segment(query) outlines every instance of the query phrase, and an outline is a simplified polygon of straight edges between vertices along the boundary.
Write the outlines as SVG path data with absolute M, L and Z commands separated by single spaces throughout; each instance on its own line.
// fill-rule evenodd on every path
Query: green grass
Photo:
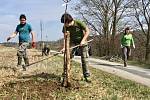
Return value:
M 150 69 L 150 62 L 144 63 L 146 62 L 134 61 L 129 61 L 127 62 L 131 65 L 134 65 L 140 67 Z
M 23 99 L 23 100 L 27 99 L 30 100 L 150 100 L 150 88 L 137 83 L 133 82 L 129 80 L 123 79 L 117 76 L 110 74 L 107 73 L 94 68 L 90 67 L 90 70 L 92 74 L 91 77 L 92 83 L 88 83 L 83 80 L 82 77 L 82 71 L 79 63 L 73 62 L 72 63 L 72 71 L 71 69 L 72 76 L 71 83 L 72 87 L 68 88 L 61 87 L 61 81 L 60 81 L 63 68 L 63 61 L 61 57 L 53 57 L 52 59 L 48 61 L 48 66 L 46 72 L 44 72 L 32 75 L 29 76 L 17 77 L 22 80 L 15 82 L 11 82 L 4 85 L 0 90 L 0 99 L 13 100 Z

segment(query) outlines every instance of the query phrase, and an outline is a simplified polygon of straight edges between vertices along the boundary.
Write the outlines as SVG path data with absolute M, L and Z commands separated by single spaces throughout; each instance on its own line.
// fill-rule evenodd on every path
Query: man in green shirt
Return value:
M 121 45 L 123 56 L 124 63 L 124 67 L 128 66 L 127 65 L 127 61 L 129 57 L 131 54 L 131 45 L 132 45 L 134 49 L 135 47 L 134 41 L 132 35 L 129 30 L 129 28 L 128 26 L 125 30 L 125 32 L 122 37 L 121 40 Z
M 65 23 L 64 24 L 63 28 L 64 38 L 66 33 L 67 34 L 68 31 L 70 34 L 70 45 L 72 46 L 80 44 L 80 47 L 79 47 L 81 55 L 81 59 L 82 65 L 83 75 L 86 81 L 90 81 L 87 79 L 89 79 L 90 73 L 88 69 L 88 48 L 87 39 L 89 35 L 89 28 L 82 22 L 78 20 L 74 20 L 70 14 L 66 13 L 62 15 L 61 19 L 61 23 Z M 72 50 L 71 53 L 71 57 L 72 59 L 73 55 L 76 50 L 75 50 L 76 48 Z M 64 51 L 64 47 L 63 49 L 60 51 Z M 65 44 L 64 42 L 64 46 L 65 48 Z

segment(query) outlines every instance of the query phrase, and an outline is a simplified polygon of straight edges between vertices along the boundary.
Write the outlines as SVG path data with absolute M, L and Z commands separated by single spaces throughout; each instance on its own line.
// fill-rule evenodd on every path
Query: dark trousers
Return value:
M 127 61 L 131 55 L 131 48 L 128 46 L 126 46 L 122 48 L 122 52 L 123 56 L 122 54 L 123 57 L 124 65 L 127 66 Z
M 42 50 L 42 56 L 46 55 L 47 57 L 49 55 L 50 49 L 48 47 L 44 47 Z

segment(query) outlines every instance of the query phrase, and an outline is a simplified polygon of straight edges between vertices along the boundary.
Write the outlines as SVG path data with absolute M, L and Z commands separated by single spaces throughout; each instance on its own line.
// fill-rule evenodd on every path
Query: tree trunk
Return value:
M 115 47 L 115 39 L 116 31 L 117 17 L 117 7 L 115 7 L 115 9 L 113 17 L 113 24 L 112 28 L 113 26 L 112 30 L 111 43 L 112 44 L 111 47 L 111 54 L 112 56 L 115 52 L 114 53 Z
M 109 41 L 110 43 L 109 38 L 110 34 L 109 31 L 109 27 L 108 14 L 108 10 L 106 10 L 104 15 L 105 17 L 103 26 L 104 36 L 104 41 L 106 45 L 104 47 L 105 50 L 103 56 L 106 55 L 104 56 L 109 56 L 110 48 L 110 46 Z
M 148 61 L 149 60 L 150 48 L 150 17 L 149 19 L 148 30 L 146 40 L 147 38 L 146 44 L 146 48 L 145 61 Z

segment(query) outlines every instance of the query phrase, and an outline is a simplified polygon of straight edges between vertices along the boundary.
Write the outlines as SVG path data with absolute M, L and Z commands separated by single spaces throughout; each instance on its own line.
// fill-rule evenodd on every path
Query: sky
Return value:
M 32 27 L 32 28 L 36 35 L 36 41 L 40 41 L 41 32 L 40 29 L 40 21 L 42 22 L 43 28 L 43 40 L 47 41 L 52 41 L 57 40 L 63 37 L 62 28 L 63 24 L 61 23 L 60 22 L 61 15 L 64 13 L 65 7 L 66 6 L 61 6 L 64 4 L 63 0 L 1 0 L 0 5 L 0 42 L 6 42 L 6 38 L 15 31 L 16 27 L 19 23 L 19 18 L 20 14 L 25 14 L 27 18 L 27 23 L 29 23 Z M 70 9 L 74 4 L 76 0 L 71 0 L 68 7 L 68 12 L 72 14 L 73 16 L 73 11 Z M 18 42 L 18 36 L 15 37 L 15 38 L 10 41 L 12 42 Z M 47 39 L 46 37 L 47 35 Z

